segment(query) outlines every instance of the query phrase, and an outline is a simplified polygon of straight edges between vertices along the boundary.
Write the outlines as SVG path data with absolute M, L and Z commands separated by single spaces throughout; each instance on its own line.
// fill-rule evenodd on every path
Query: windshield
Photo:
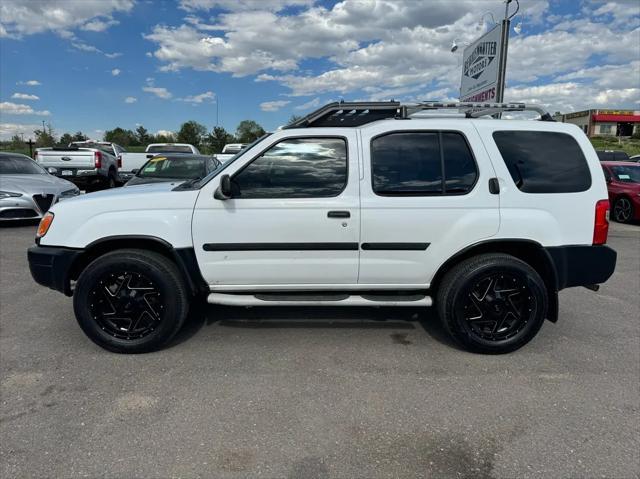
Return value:
M 149 178 L 164 178 L 189 179 L 202 178 L 206 173 L 206 157 L 192 158 L 193 157 L 181 158 L 169 158 L 162 156 L 157 156 L 148 161 L 137 174 L 138 177 Z
M 631 165 L 627 166 L 612 166 L 611 168 L 618 181 L 626 183 L 640 183 L 640 166 Z
M 172 153 L 192 153 L 192 149 L 188 146 L 184 145 L 157 145 L 155 146 L 150 146 L 146 149 L 148 153 L 156 153 L 160 152 L 167 153 L 171 152 Z
M 28 158 L 19 157 L 6 157 L 0 158 L 0 174 L 48 174 L 45 170 L 32 160 Z

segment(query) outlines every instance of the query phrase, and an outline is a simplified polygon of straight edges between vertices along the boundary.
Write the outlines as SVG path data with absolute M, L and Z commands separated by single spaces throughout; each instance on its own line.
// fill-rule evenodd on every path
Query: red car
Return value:
M 619 222 L 626 223 L 635 220 L 640 222 L 640 164 L 628 162 L 603 161 L 601 164 L 607 181 L 609 198 L 612 208 L 613 218 Z

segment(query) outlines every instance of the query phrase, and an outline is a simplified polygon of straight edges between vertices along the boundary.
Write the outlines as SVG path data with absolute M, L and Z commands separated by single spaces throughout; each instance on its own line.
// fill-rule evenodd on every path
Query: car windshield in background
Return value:
M 147 153 L 192 153 L 191 147 L 184 145 L 158 145 L 156 146 L 151 146 L 147 148 Z
M 15 157 L 5 157 L 0 159 L 0 174 L 46 174 L 48 173 L 33 161 L 27 158 Z
M 611 168 L 618 181 L 626 183 L 640 183 L 640 166 L 635 166 L 632 165 L 628 166 L 612 166 Z
M 179 158 L 181 157 L 173 157 L 157 156 L 148 161 L 137 174 L 138 177 L 147 178 L 159 178 L 190 179 L 200 178 L 206 175 L 206 156 Z

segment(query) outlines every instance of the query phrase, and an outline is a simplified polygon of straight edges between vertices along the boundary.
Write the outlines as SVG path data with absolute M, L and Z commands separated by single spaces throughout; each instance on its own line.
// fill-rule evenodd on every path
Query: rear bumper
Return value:
M 71 292 L 69 277 L 72 264 L 81 252 L 80 250 L 56 247 L 37 246 L 33 246 L 28 249 L 28 259 L 30 271 L 33 278 L 37 283 L 70 296 Z
M 573 246 L 551 247 L 545 248 L 549 255 L 555 268 L 558 290 L 570 287 L 600 284 L 606 282 L 611 276 L 615 269 L 617 254 L 611 247 L 603 246 Z

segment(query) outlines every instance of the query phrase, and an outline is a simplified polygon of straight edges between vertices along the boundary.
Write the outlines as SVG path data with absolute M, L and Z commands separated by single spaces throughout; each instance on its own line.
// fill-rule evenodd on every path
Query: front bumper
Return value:
M 37 246 L 33 246 L 28 249 L 28 261 L 31 274 L 34 280 L 39 284 L 63 293 L 68 296 L 72 295 L 70 284 L 70 274 L 71 268 L 74 262 L 81 253 L 81 250 L 75 249 L 57 247 Z
M 611 277 L 615 269 L 617 255 L 616 251 L 606 245 L 590 246 L 571 246 L 549 247 L 545 248 L 549 255 L 555 268 L 557 286 L 557 290 L 577 286 L 586 286 L 604 283 Z

